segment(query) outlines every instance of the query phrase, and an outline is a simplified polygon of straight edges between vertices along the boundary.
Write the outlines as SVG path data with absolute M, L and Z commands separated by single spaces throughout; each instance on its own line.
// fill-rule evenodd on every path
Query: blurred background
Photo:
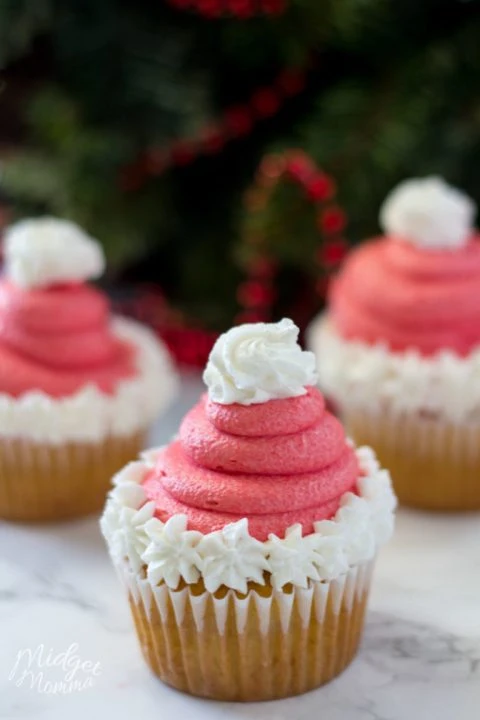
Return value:
M 479 201 L 480 194 L 480 1 L 476 0 L 0 0 L 0 225 L 26 215 L 49 213 L 74 219 L 104 244 L 109 261 L 108 286 L 117 308 L 154 325 L 183 364 L 202 364 L 217 332 L 237 321 L 277 319 L 287 313 L 303 327 L 322 305 L 327 282 L 349 245 L 378 232 L 378 209 L 387 192 L 404 177 L 440 174 Z

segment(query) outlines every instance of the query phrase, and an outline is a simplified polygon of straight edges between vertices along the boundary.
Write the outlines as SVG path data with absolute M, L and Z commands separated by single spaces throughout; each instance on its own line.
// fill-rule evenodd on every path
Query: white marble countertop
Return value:
M 395 539 L 381 554 L 377 567 L 364 641 L 358 658 L 342 676 L 324 688 L 301 697 L 265 704 L 239 705 L 201 701 L 166 688 L 149 673 L 140 656 L 125 597 L 109 563 L 96 518 L 49 526 L 18 526 L 0 522 L 0 719 L 97 720 L 106 717 L 122 720 L 177 717 L 182 720 L 220 720 L 234 718 L 252 720 L 456 720 L 477 720 L 480 715 L 480 516 L 432 516 L 400 510 Z M 190 377 L 186 379 L 179 401 L 155 431 L 156 444 L 169 439 L 186 409 L 193 403 L 201 388 L 197 379 Z M 68 650 L 71 663 L 74 655 L 91 664 L 79 669 L 75 677 L 84 689 L 61 695 L 49 692 L 56 681 L 65 679 L 66 669 L 54 666 Z M 18 653 L 28 648 L 33 655 L 30 669 L 36 673 L 34 690 L 30 687 L 32 678 L 24 674 L 29 655 Z

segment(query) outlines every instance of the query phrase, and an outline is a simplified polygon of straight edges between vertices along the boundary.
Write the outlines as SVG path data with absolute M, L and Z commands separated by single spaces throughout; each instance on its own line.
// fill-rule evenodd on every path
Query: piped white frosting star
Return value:
M 271 533 L 267 544 L 269 563 L 272 570 L 272 584 L 279 589 L 289 582 L 303 588 L 307 587 L 309 580 L 317 581 L 321 578 L 315 565 L 315 535 L 302 536 L 302 528 L 301 524 L 296 524 L 287 529 L 284 540 Z
M 269 571 L 270 567 L 265 556 L 266 552 L 265 544 L 250 536 L 248 529 L 248 522 L 245 518 L 237 522 L 226 526 L 222 530 L 213 532 L 204 536 L 198 546 L 198 551 L 201 557 L 201 569 L 206 589 L 211 592 L 215 592 L 220 586 L 224 585 L 243 593 L 247 593 L 247 582 L 250 580 L 264 585 L 264 571 Z
M 186 583 L 195 583 L 199 578 L 200 557 L 198 553 L 197 546 L 202 536 L 200 532 L 187 530 L 187 515 L 180 514 L 172 516 L 164 525 L 160 520 L 154 518 L 147 523 L 145 530 L 150 541 L 142 557 L 148 567 L 147 576 L 151 584 L 157 586 L 162 580 L 172 589 L 177 588 L 182 578 Z
M 120 484 L 111 491 L 105 511 L 100 522 L 102 532 L 108 542 L 110 554 L 115 563 L 122 563 L 127 558 L 132 571 L 138 572 L 143 566 L 142 555 L 148 543 L 148 537 L 145 531 L 145 524 L 153 517 L 155 506 L 154 502 L 145 502 L 145 494 L 140 484 L 127 481 Z

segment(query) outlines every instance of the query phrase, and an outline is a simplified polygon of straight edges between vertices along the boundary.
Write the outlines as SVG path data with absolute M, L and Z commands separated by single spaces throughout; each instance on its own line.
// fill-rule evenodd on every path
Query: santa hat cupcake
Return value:
M 473 227 L 475 205 L 469 198 L 440 179 L 434 177 L 421 180 L 409 180 L 394 190 L 384 203 L 380 217 L 386 235 L 363 244 L 351 253 L 331 287 L 328 312 L 314 322 L 309 334 L 311 348 L 316 352 L 321 386 L 338 406 L 352 435 L 358 442 L 371 444 L 390 469 L 399 499 L 408 505 L 435 510 L 468 510 L 480 508 L 480 237 Z
M 249 701 L 279 698 L 308 691 L 330 680 L 350 663 L 359 646 L 375 555 L 392 532 L 394 503 L 388 472 L 381 470 L 369 448 L 356 449 L 346 439 L 341 425 L 325 408 L 324 399 L 315 386 L 317 378 L 312 353 L 302 351 L 297 342 L 298 330 L 289 319 L 275 324 L 252 324 L 236 327 L 220 337 L 213 349 L 204 376 L 208 391 L 182 421 L 179 434 L 168 446 L 149 452 L 117 474 L 101 523 L 114 564 L 128 594 L 134 622 L 146 663 L 164 682 L 187 693 L 216 699 Z
M 111 475 L 142 448 L 150 423 L 172 398 L 177 381 L 166 349 L 147 329 L 129 320 L 111 317 L 107 296 L 84 281 L 101 276 L 104 269 L 104 258 L 100 245 L 73 223 L 53 218 L 40 218 L 19 222 L 8 229 L 4 241 L 4 273 L 0 282 L 0 518 L 28 521 L 61 519 L 91 513 L 101 508 Z

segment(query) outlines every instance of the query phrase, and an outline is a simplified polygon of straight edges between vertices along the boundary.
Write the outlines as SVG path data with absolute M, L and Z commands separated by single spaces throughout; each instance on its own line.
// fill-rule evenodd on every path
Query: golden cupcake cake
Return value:
M 217 339 L 203 377 L 209 390 L 182 420 L 178 436 L 167 446 L 148 452 L 117 474 L 101 522 L 111 557 L 128 595 L 136 631 L 146 663 L 162 681 L 182 691 L 207 698 L 241 701 L 268 700 L 295 695 L 316 688 L 339 674 L 354 658 L 360 643 L 374 561 L 379 547 L 389 539 L 393 528 L 395 500 L 387 471 L 380 468 L 370 448 L 356 448 L 346 439 L 340 422 L 328 412 L 318 388 L 314 356 L 297 345 L 298 329 L 287 318 L 276 324 L 248 324 L 234 328 Z
M 8 520 L 31 521 L 55 520 L 83 515 L 102 509 L 112 474 L 137 455 L 144 445 L 150 423 L 171 399 L 178 382 L 167 351 L 149 330 L 129 320 L 111 316 L 107 296 L 84 281 L 100 276 L 104 268 L 104 257 L 100 246 L 73 223 L 53 218 L 24 220 L 8 228 L 4 241 L 4 272 L 0 282 L 0 517 Z
M 331 288 L 327 313 L 315 321 L 309 332 L 310 345 L 317 355 L 321 387 L 338 407 L 349 432 L 357 442 L 370 444 L 389 468 L 399 501 L 418 508 L 447 511 L 480 509 L 480 237 L 473 225 L 475 207 L 470 199 L 437 177 L 420 180 L 410 180 L 397 187 L 386 200 L 380 218 L 386 235 L 365 243 L 350 254 Z

